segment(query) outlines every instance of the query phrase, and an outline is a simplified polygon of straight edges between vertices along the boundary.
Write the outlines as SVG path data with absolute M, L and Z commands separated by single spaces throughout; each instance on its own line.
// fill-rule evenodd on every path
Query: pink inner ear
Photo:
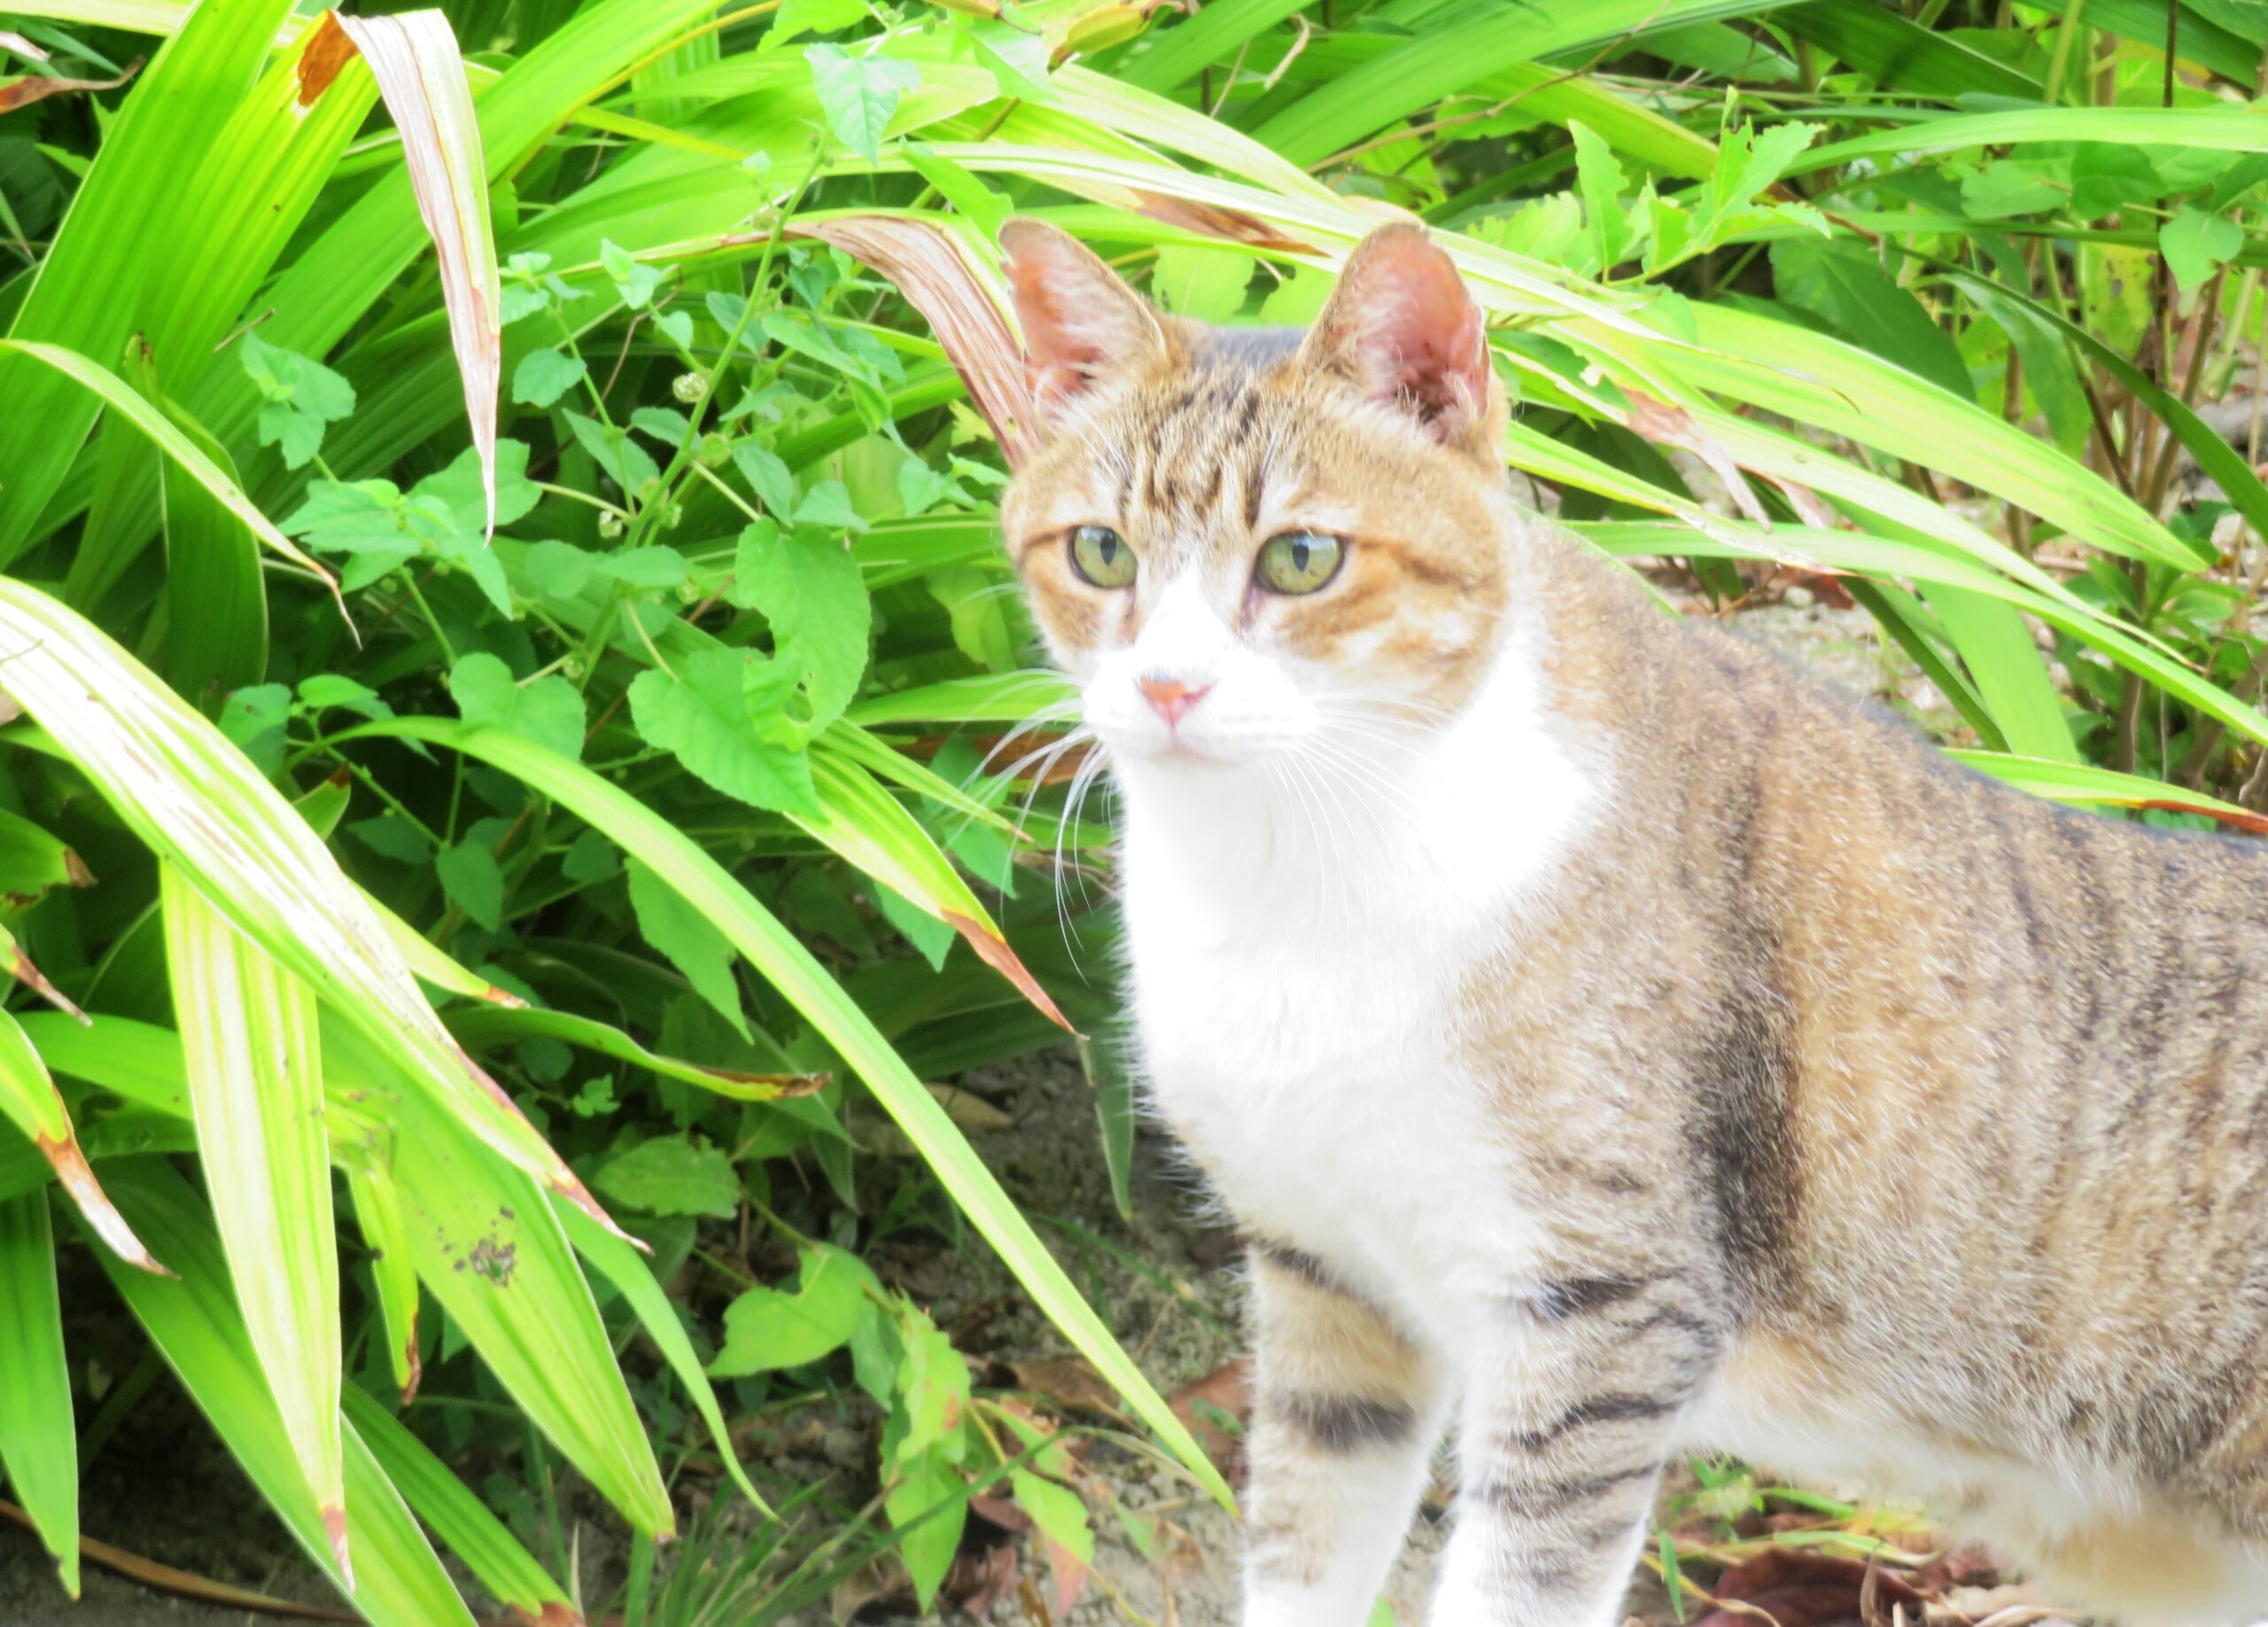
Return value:
M 1449 258 L 1440 249 L 1415 232 L 1375 244 L 1362 266 L 1363 318 L 1357 343 L 1367 370 L 1382 393 L 1413 397 L 1428 421 L 1448 415 L 1477 416 L 1487 398 L 1489 371 L 1483 320 Z
M 1006 268 L 1023 337 L 1028 380 L 1035 394 L 1045 401 L 1061 401 L 1080 392 L 1106 358 L 1092 331 L 1065 309 L 1060 294 L 1048 285 L 1052 269 L 1037 258 L 1011 260 Z

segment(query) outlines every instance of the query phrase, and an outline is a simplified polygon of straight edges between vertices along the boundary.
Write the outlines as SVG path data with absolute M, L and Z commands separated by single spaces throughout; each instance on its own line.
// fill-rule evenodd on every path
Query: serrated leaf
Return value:
M 504 919 L 504 878 L 497 860 L 485 841 L 468 839 L 442 851 L 435 859 L 435 868 L 447 899 L 472 920 L 491 932 L 501 930 Z
M 643 865 L 633 860 L 626 867 L 630 897 L 642 938 L 687 978 L 697 993 L 745 1039 L 750 1035 L 734 967 L 734 952 L 730 942 L 703 915 Z
M 815 807 L 810 770 L 796 728 L 782 710 L 801 673 L 798 664 L 735 650 L 703 650 L 686 659 L 678 675 L 655 669 L 640 674 L 628 689 L 633 723 L 641 737 L 677 756 L 689 771 L 712 788 L 755 806 L 796 813 Z
M 584 359 L 553 346 L 528 352 L 515 370 L 511 394 L 513 401 L 548 409 L 586 376 L 587 368 Z
M 843 1347 L 850 1338 L 872 1282 L 871 1273 L 854 1257 L 823 1243 L 804 1249 L 798 1287 L 792 1292 L 762 1287 L 745 1291 L 726 1310 L 723 1343 L 709 1371 L 715 1377 L 735 1377 L 809 1364 Z
M 903 97 L 920 84 L 920 70 L 910 62 L 873 56 L 853 57 L 835 44 L 808 46 L 803 53 L 810 66 L 822 109 L 836 138 L 870 164 L 878 161 L 881 143 Z
M 793 515 L 796 500 L 796 482 L 785 462 L 767 448 L 751 440 L 736 442 L 732 448 L 734 465 L 750 484 L 769 518 L 784 521 Z
M 586 720 L 584 698 L 575 686 L 555 673 L 524 685 L 516 681 L 501 659 L 485 651 L 462 656 L 449 673 L 448 688 L 460 712 L 468 723 L 503 728 L 517 732 L 569 758 L 580 758 Z
M 741 1182 L 723 1151 L 679 1135 L 652 1138 L 610 1161 L 593 1177 L 595 1187 L 623 1205 L 661 1216 L 688 1216 L 730 1219 L 739 1210 Z
M 815 728 L 835 720 L 854 697 L 866 666 L 872 609 L 856 558 L 848 549 L 823 535 L 814 536 L 801 527 L 784 533 L 768 519 L 744 527 L 736 551 L 732 602 L 761 611 L 772 626 L 780 658 L 800 665 Z
M 638 500 L 649 482 L 657 481 L 661 471 L 652 456 L 622 428 L 609 426 L 582 414 L 568 411 L 566 415 L 572 434 L 599 466 L 631 500 Z
M 2194 294 L 2209 280 L 2216 269 L 2232 261 L 2244 245 L 2244 231 L 2236 221 L 2184 206 L 2159 228 L 2159 247 L 2185 298 Z

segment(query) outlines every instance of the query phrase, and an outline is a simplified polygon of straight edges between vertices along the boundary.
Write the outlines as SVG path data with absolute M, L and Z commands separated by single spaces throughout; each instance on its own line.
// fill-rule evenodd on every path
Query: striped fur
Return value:
M 1433 1618 L 1438 1627 L 1610 1627 L 1666 1460 L 1688 1447 L 1736 1451 L 1796 1475 L 1930 1501 L 2086 1606 L 2152 1623 L 2231 1623 L 2268 1614 L 2268 853 L 2251 841 L 2167 833 L 2034 802 L 1946 762 L 1905 730 L 1713 628 L 1666 619 L 1623 575 L 1514 507 L 1492 448 L 1501 400 L 1425 371 L 1461 367 L 1469 331 L 1408 228 L 1366 245 L 1311 335 L 1224 338 L 1154 316 L 1076 246 L 1027 225 L 1010 237 L 1021 289 L 1045 287 L 1061 331 L 1116 336 L 1052 361 L 1045 443 L 1008 494 L 1004 525 L 1037 619 L 1111 756 L 1121 790 L 1133 1004 L 1155 1105 L 1250 1231 L 1257 1367 L 1247 1627 L 1350 1627 L 1365 1621 L 1442 1433 L 1454 1430 L 1462 1490 Z M 1254 550 L 1294 527 L 1347 538 L 1340 576 L 1312 596 L 1268 596 L 1251 584 Z M 1096 589 L 1069 569 L 1060 540 L 1091 523 L 1116 528 L 1140 559 L 1133 588 Z M 1152 714 L 1137 681 L 1165 677 L 1205 693 L 1177 724 Z

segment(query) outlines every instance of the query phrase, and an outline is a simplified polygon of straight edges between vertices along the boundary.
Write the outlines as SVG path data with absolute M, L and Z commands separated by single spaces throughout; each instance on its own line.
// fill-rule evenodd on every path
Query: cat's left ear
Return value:
M 1022 333 L 1027 378 L 1043 416 L 1056 413 L 1112 372 L 1164 354 L 1169 346 L 1161 321 L 1144 300 L 1094 253 L 1060 229 L 1026 216 L 1008 220 L 1000 230 L 1010 287 Z
M 1489 362 L 1483 318 L 1449 256 L 1416 223 L 1395 223 L 1375 230 L 1359 245 L 1344 267 L 1337 287 L 1302 345 L 1301 358 L 1312 366 L 1339 374 L 1376 398 L 1409 410 L 1442 443 L 1497 456 L 1505 409 L 1503 393 Z

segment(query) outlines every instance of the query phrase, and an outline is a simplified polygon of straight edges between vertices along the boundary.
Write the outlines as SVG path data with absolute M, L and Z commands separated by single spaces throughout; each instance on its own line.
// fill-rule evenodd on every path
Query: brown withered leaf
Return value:
M 50 53 L 19 33 L 0 28 L 0 50 L 10 51 L 32 61 L 45 62 L 50 60 Z
M 1132 190 L 1133 205 L 1140 213 L 1166 224 L 1202 234 L 1224 238 L 1254 247 L 1304 253 L 1318 253 L 1313 246 L 1289 237 L 1270 223 L 1247 212 L 1219 205 L 1202 203 L 1138 188 Z
M 1021 1579 L 1017 1549 L 1012 1543 L 1002 1542 L 980 1556 L 957 1555 L 944 1588 L 969 1617 L 980 1622 L 990 1620 L 996 1605 L 1017 1595 Z
M 928 222 L 879 215 L 854 214 L 791 223 L 788 232 L 828 242 L 882 273 L 925 317 L 981 414 L 990 425 L 1011 470 L 1018 467 L 1032 449 L 1033 408 L 1021 345 L 995 299 L 952 234 Z
M 1252 1364 L 1250 1357 L 1239 1357 L 1178 1392 L 1170 1400 L 1170 1407 L 1197 1437 L 1206 1452 L 1232 1484 L 1240 1483 L 1244 1469 L 1241 1428 L 1250 1421 Z M 1223 1416 L 1238 1425 L 1236 1432 L 1223 1426 Z
M 1007 1362 L 1006 1366 L 1017 1389 L 1047 1398 L 1066 1410 L 1084 1410 L 1115 1416 L 1121 1411 L 1118 1393 L 1083 1356 L 1069 1355 Z
M 1772 521 L 1726 447 L 1706 432 L 1685 409 L 1654 399 L 1627 385 L 1624 392 L 1631 403 L 1627 427 L 1647 440 L 1687 450 L 1700 457 L 1722 481 L 1729 496 L 1744 514 L 1768 532 Z
M 135 58 L 119 76 L 105 80 L 90 80 L 38 75 L 27 75 L 0 78 L 0 113 L 5 113 L 58 95 L 102 91 L 120 88 L 132 80 L 142 67 L 142 58 Z M 35 51 L 27 50 L 26 53 L 42 60 Z
M 302 51 L 295 70 L 299 86 L 297 99 L 300 107 L 312 106 L 330 88 L 340 69 L 360 53 L 345 29 L 341 27 L 336 11 L 324 11 L 316 21 L 314 34 Z
M 1920 1621 L 1927 1598 L 1911 1584 L 1880 1568 L 1806 1548 L 1773 1547 L 1729 1569 L 1709 1592 L 1716 1600 L 1766 1612 L 1782 1627 L 1884 1627 L 1891 1619 L 1893 1605 L 1903 1605 L 1908 1621 Z M 1755 1627 L 1757 1617 L 1747 1611 L 1720 1608 L 1700 1617 L 1691 1627 Z

